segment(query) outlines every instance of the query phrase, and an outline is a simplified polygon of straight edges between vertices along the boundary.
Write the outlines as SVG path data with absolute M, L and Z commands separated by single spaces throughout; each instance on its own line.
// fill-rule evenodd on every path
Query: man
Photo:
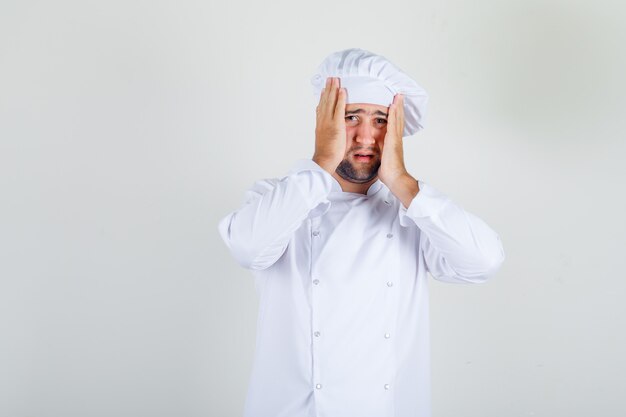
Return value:
M 420 130 L 428 96 L 421 87 L 385 58 L 360 49 L 347 49 L 327 56 L 312 81 L 319 97 L 313 159 L 300 160 L 284 178 L 258 181 L 248 192 L 243 206 L 220 221 L 219 231 L 236 260 L 254 273 L 260 301 L 255 359 L 245 406 L 245 417 L 430 417 L 430 375 L 427 271 L 437 280 L 460 283 L 481 283 L 494 274 L 505 258 L 499 236 L 479 218 L 467 212 L 431 186 L 408 174 L 404 162 L 402 139 Z

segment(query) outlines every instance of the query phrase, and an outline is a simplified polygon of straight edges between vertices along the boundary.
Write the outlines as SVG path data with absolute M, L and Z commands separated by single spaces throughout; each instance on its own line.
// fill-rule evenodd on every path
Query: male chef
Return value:
M 429 330 L 427 273 L 437 280 L 453 283 L 481 283 L 493 276 L 505 259 L 500 237 L 480 218 L 468 212 L 437 189 L 408 173 L 404 162 L 403 139 L 422 130 L 428 95 L 414 80 L 385 58 L 361 49 L 347 49 L 327 56 L 312 79 L 314 94 L 320 99 L 316 109 L 315 149 L 312 157 L 297 161 L 285 176 L 258 181 L 246 192 L 244 205 L 221 220 L 218 230 L 237 263 L 253 272 L 259 299 L 259 310 L 255 356 L 245 404 L 244 417 L 427 417 L 431 416 Z

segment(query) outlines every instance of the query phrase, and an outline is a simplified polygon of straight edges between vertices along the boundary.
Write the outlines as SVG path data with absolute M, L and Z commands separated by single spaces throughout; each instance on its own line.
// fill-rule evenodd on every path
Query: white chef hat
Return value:
M 347 92 L 346 103 L 365 103 L 376 104 L 388 107 L 393 101 L 394 94 L 401 93 L 404 97 L 405 126 L 403 136 L 410 136 L 422 129 L 428 100 L 428 95 L 425 90 L 399 68 L 383 57 L 362 49 L 354 48 L 333 53 L 326 57 L 320 65 L 311 80 L 316 97 L 319 97 L 328 77 L 340 77 L 341 85 Z

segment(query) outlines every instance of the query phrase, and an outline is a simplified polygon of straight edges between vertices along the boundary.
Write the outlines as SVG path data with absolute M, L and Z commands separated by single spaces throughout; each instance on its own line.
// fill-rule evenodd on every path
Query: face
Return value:
M 346 130 L 346 153 L 344 159 L 336 169 L 337 174 L 347 181 L 360 184 L 368 182 L 376 177 L 381 161 L 381 150 L 387 128 L 387 121 L 388 107 L 372 104 L 351 103 L 346 106 L 345 114 Z

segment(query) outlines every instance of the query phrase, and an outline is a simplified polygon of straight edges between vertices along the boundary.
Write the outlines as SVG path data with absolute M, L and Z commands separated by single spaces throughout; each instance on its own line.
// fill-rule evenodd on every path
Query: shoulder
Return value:
M 279 178 L 266 178 L 255 181 L 251 187 L 250 187 L 248 191 L 254 193 L 263 193 L 275 187 L 277 183 L 282 179 Z

